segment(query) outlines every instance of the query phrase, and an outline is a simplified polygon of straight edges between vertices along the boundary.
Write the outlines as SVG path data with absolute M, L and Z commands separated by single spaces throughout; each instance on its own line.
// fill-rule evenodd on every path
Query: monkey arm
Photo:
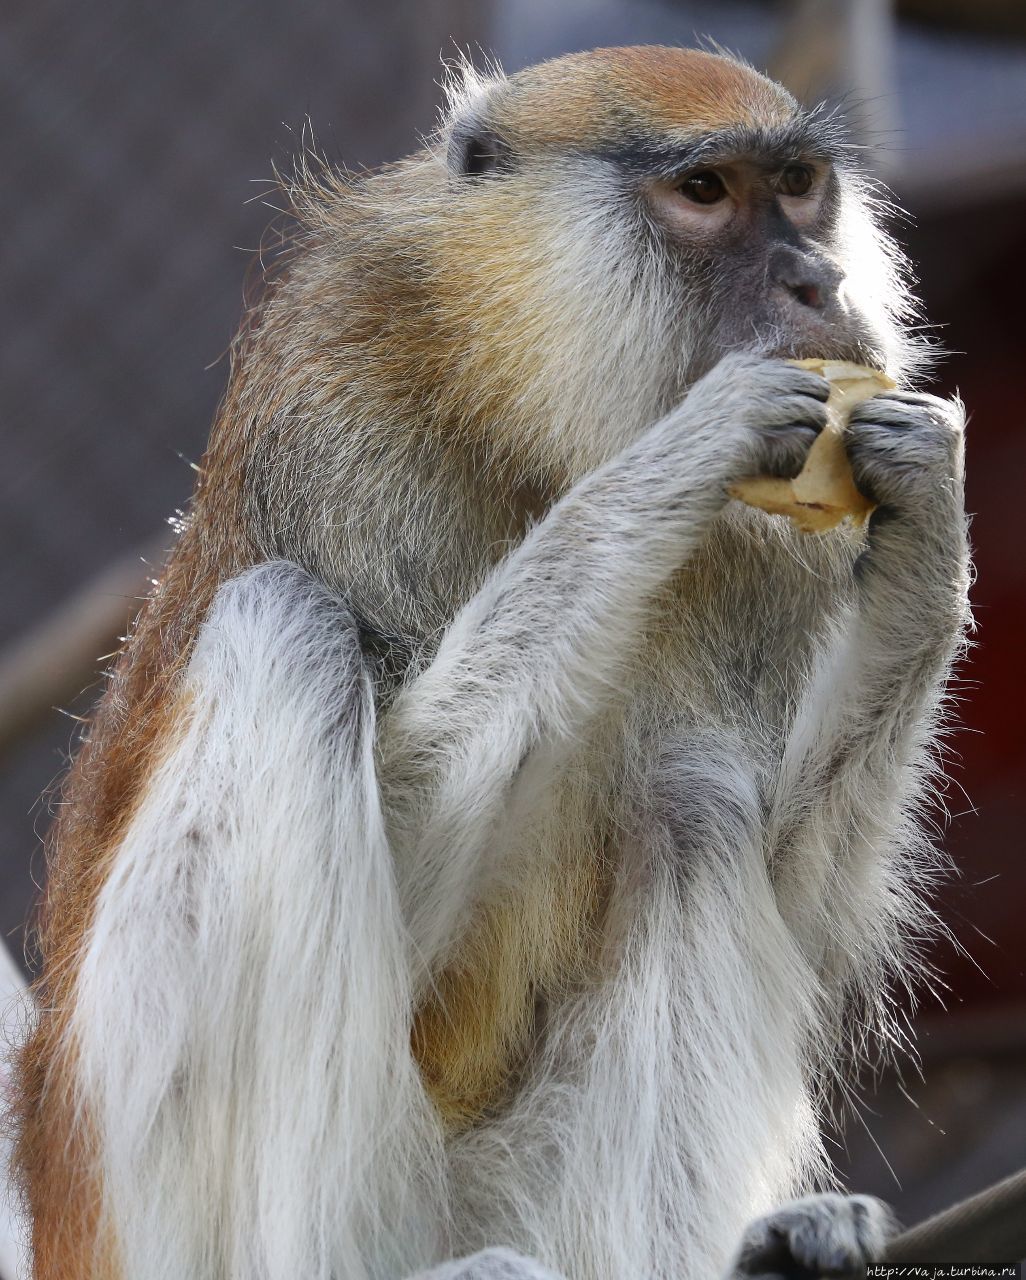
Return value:
M 879 929 L 882 955 L 892 955 L 899 942 L 887 935 L 889 921 L 865 921 L 859 915 L 867 883 L 889 882 L 888 861 L 879 854 L 891 846 L 899 857 L 923 854 L 925 841 L 911 817 L 934 767 L 932 748 L 941 722 L 945 682 L 968 625 L 969 554 L 962 491 L 962 406 L 925 396 L 890 393 L 858 407 L 851 422 L 850 451 L 855 478 L 882 504 L 870 524 L 868 546 L 856 565 L 855 601 L 849 614 L 836 623 L 831 641 L 822 647 L 787 742 L 771 806 L 769 852 L 781 889 L 781 900 L 799 932 L 816 929 L 808 895 L 819 896 L 840 926 L 832 941 L 809 939 L 812 951 L 844 951 L 869 929 Z M 930 863 L 921 857 L 912 864 L 922 872 Z
M 380 779 L 405 915 L 426 978 L 456 938 L 467 913 L 530 814 L 536 811 L 562 762 L 590 718 L 613 698 L 643 622 L 645 603 L 699 535 L 716 508 L 697 500 L 672 533 L 659 518 L 650 521 L 639 500 L 651 489 L 656 470 L 641 456 L 626 461 L 622 469 L 595 475 L 556 506 L 495 571 L 452 624 L 429 667 L 408 684 L 381 718 L 378 752 Z
M 825 415 L 826 382 L 783 361 L 731 355 L 695 385 L 682 404 L 611 461 L 579 483 L 498 568 L 452 624 L 430 666 L 400 693 L 380 722 L 379 771 L 405 914 L 426 978 L 458 934 L 466 912 L 546 789 L 589 717 L 615 696 L 619 677 L 633 654 L 651 597 L 697 546 L 726 500 L 726 486 L 737 477 L 781 468 L 803 453 Z

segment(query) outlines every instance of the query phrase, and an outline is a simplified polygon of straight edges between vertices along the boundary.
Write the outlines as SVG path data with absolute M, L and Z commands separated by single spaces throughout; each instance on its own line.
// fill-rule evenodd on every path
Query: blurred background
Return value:
M 99 675 L 173 538 L 167 519 L 185 505 L 227 369 L 224 354 L 240 315 L 243 277 L 273 211 L 272 164 L 288 168 L 309 121 L 318 147 L 336 162 L 369 167 L 405 154 L 435 122 L 441 56 L 494 54 L 509 72 L 538 59 L 597 45 L 655 42 L 688 44 L 709 35 L 785 81 L 800 98 L 843 102 L 869 167 L 888 182 L 908 216 L 894 226 L 916 265 L 929 323 L 949 355 L 936 371 L 935 391 L 960 391 L 970 410 L 969 499 L 978 564 L 976 646 L 960 674 L 962 728 L 953 736 L 946 843 L 959 869 L 941 904 L 955 940 L 936 949 L 945 984 L 916 1009 L 923 1069 L 887 1073 L 837 1139 L 837 1160 L 853 1188 L 882 1195 L 908 1223 L 1026 1163 L 1026 900 L 1023 663 L 1026 628 L 1026 443 L 1022 423 L 1026 280 L 1026 4 L 1021 0 L 819 0 L 804 3 L 589 0 L 196 0 L 6 0 L 0 15 L 0 683 L 0 926 L 15 957 L 32 966 L 24 927 L 43 884 L 42 836 L 50 819 L 52 783 L 66 765 L 80 716 L 97 696 Z

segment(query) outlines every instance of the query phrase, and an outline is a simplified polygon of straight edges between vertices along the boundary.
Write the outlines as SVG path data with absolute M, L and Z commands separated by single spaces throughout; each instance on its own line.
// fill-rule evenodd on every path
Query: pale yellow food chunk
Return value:
M 827 408 L 827 423 L 813 444 L 800 474 L 792 480 L 768 477 L 758 477 L 740 482 L 729 489 L 730 495 L 765 511 L 790 517 L 803 532 L 817 532 L 831 529 L 847 516 L 860 525 L 875 507 L 855 486 L 843 442 L 843 435 L 851 411 L 858 403 L 894 386 L 894 380 L 877 370 L 847 362 L 816 358 L 792 361 L 795 365 L 821 374 L 831 385 Z

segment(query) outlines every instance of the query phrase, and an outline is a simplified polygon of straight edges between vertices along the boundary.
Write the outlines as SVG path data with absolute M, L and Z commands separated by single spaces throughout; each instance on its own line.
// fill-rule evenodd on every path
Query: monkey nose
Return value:
M 770 279 L 773 286 L 786 294 L 800 305 L 816 311 L 823 311 L 838 295 L 843 274 L 830 263 L 813 255 L 802 253 L 788 247 L 772 256 L 770 267 Z

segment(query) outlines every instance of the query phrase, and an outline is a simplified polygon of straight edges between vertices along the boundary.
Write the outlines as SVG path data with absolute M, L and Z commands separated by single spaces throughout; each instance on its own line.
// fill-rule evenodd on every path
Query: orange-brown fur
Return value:
M 781 122 L 793 116 L 796 104 L 784 89 L 739 65 L 699 50 L 638 46 L 571 55 L 535 66 L 513 78 L 511 93 L 499 106 L 497 123 L 517 143 L 530 146 L 590 146 L 624 138 L 633 127 L 684 138 L 731 125 Z
M 462 1129 L 493 1110 L 515 1084 L 516 1073 L 533 1036 L 536 1005 L 563 994 L 567 988 L 586 982 L 597 961 L 598 941 L 612 873 L 603 848 L 583 839 L 575 848 L 555 849 L 549 861 L 526 884 L 507 889 L 482 909 L 454 959 L 437 978 L 433 995 L 420 1009 L 413 1028 L 412 1044 L 431 1097 L 450 1128 Z

